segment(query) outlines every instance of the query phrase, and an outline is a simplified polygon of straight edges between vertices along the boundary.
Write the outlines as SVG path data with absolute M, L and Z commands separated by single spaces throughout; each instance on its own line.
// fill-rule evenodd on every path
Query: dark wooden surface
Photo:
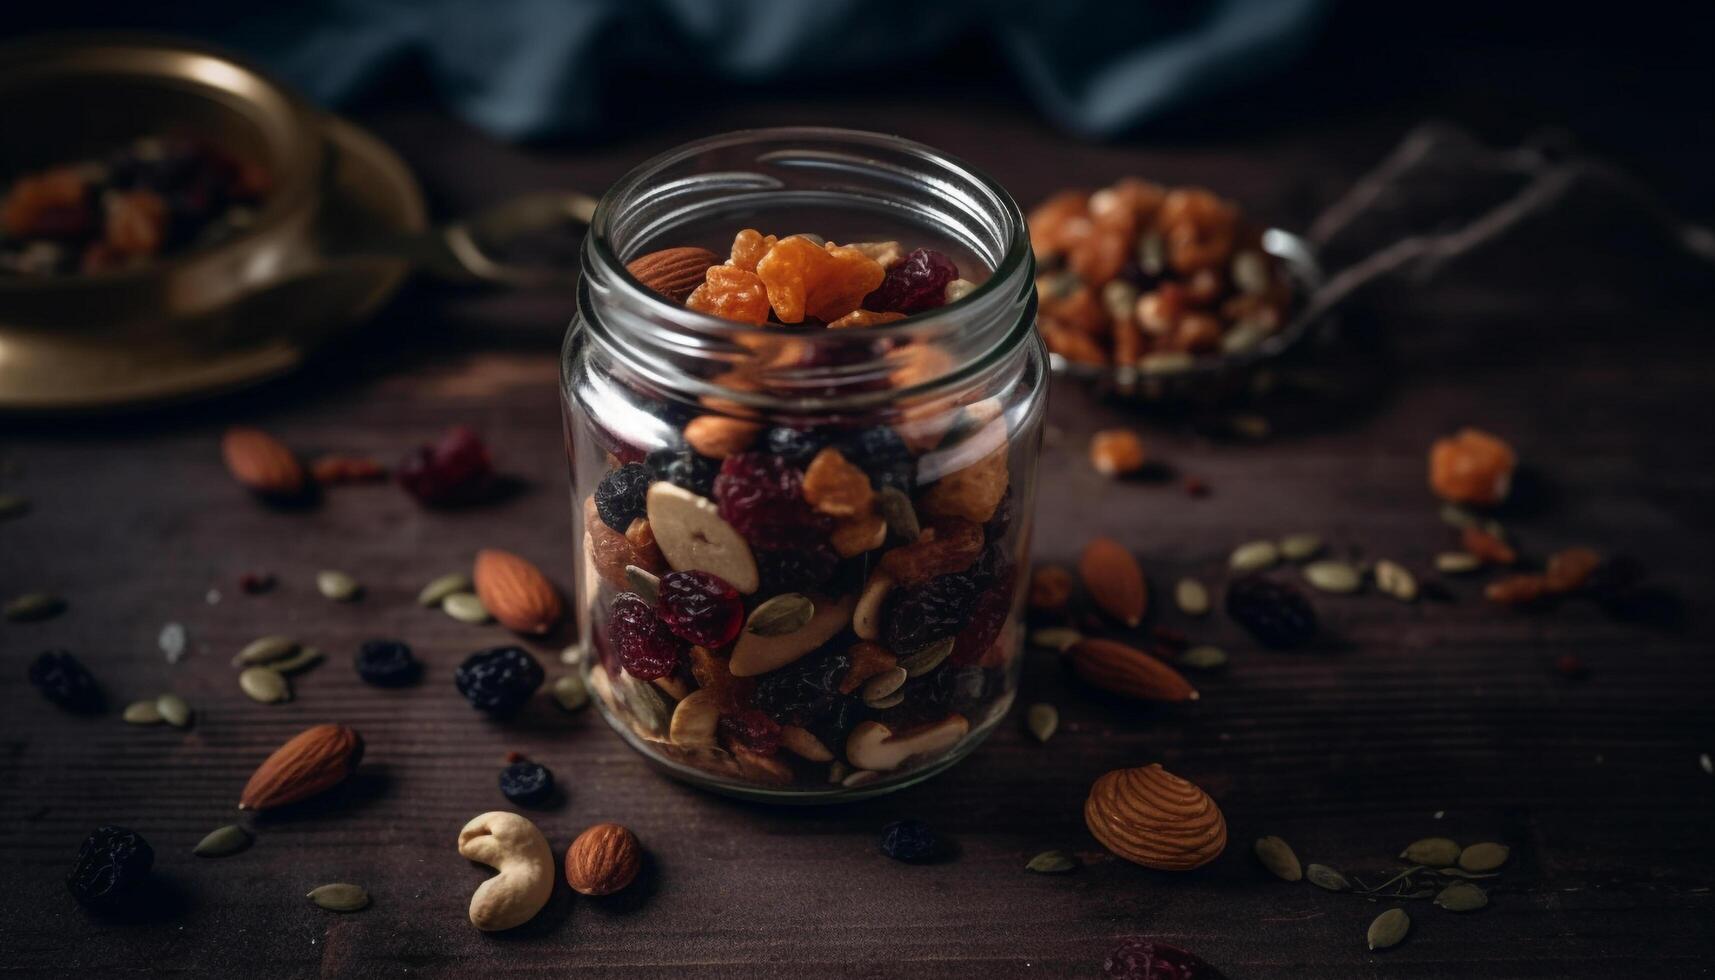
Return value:
M 1011 719 L 969 760 L 928 784 L 873 802 L 822 809 L 774 809 L 719 799 L 656 776 L 590 712 L 569 718 L 546 709 L 501 726 L 473 714 L 449 682 L 456 660 L 505 634 L 456 623 L 412 603 L 419 585 L 491 545 L 530 555 L 566 585 L 573 566 L 554 377 L 567 300 L 415 288 L 369 330 L 294 379 L 206 406 L 109 421 L 6 423 L 0 485 L 33 498 L 32 512 L 0 526 L 0 594 L 46 587 L 69 597 L 69 612 L 46 623 L 0 626 L 0 973 L 9 976 L 748 976 L 1093 976 L 1118 936 L 1149 935 L 1196 950 L 1233 978 L 1704 976 L 1714 955 L 1715 781 L 1698 763 L 1715 745 L 1715 680 L 1709 665 L 1712 452 L 1704 415 L 1711 358 L 1707 289 L 1658 272 L 1670 261 L 1541 228 L 1452 267 L 1432 286 L 1381 289 L 1331 363 L 1362 392 L 1259 444 L 1212 437 L 1180 418 L 1138 414 L 1057 383 L 1038 514 L 1038 559 L 1068 563 L 1091 534 L 1108 533 L 1137 549 L 1161 598 L 1181 573 L 1216 581 L 1235 543 L 1299 530 L 1421 570 L 1450 541 L 1423 483 L 1429 440 L 1467 422 L 1505 434 L 1528 463 L 1527 495 L 1504 516 L 1532 556 L 1575 542 L 1636 555 L 1687 604 L 1680 630 L 1617 624 L 1583 603 L 1530 614 L 1488 607 L 1472 582 L 1451 582 L 1457 602 L 1402 605 L 1380 596 L 1318 597 L 1326 640 L 1298 655 L 1262 652 L 1221 617 L 1194 624 L 1165 609 L 1154 620 L 1230 648 L 1234 661 L 1187 709 L 1129 708 L 1080 690 L 1045 652 L 1031 652 L 1020 700 L 1057 703 L 1062 732 L 1041 747 Z M 367 119 L 415 163 L 443 215 L 545 183 L 598 189 L 643 155 L 702 131 L 806 119 L 905 131 L 985 166 L 1028 203 L 1060 185 L 1135 173 L 1220 187 L 1278 223 L 1302 226 L 1428 110 L 1512 137 L 1539 121 L 1565 123 L 1667 187 L 1675 203 L 1707 215 L 1709 145 L 1671 104 L 1649 128 L 1611 101 L 1594 110 L 1578 101 L 1604 78 L 1583 79 L 1558 101 L 1533 101 L 1538 76 L 1496 57 L 1462 73 L 1458 98 L 1411 92 L 1388 104 L 1360 93 L 1312 119 L 1272 109 L 1251 126 L 1177 131 L 1127 146 L 1078 147 L 1002 98 L 737 103 L 596 147 L 527 150 L 496 145 L 426 110 L 376 109 Z M 558 852 L 587 824 L 616 819 L 636 829 L 652 856 L 643 882 L 615 900 L 575 899 L 562 884 L 541 918 L 510 935 L 480 935 L 464 918 L 469 893 L 488 873 L 454 853 L 456 831 L 472 815 L 505 805 L 494 784 L 501 757 L 514 748 L 549 763 L 570 792 L 535 817 Z M 338 489 L 315 509 L 281 513 L 253 502 L 223 474 L 217 434 L 233 421 L 265 425 L 303 452 L 358 451 L 390 459 L 455 422 L 477 425 L 523 489 L 500 506 L 427 514 L 390 485 Z M 1157 761 L 1204 786 L 1225 810 L 1232 840 L 1224 857 L 1197 873 L 1168 875 L 1110 861 L 1061 878 L 1027 875 L 1023 863 L 1043 849 L 1096 850 L 1080 816 L 1088 784 L 1105 770 Z M 1272 880 L 1248 853 L 1259 834 L 1283 835 L 1303 857 L 1368 874 L 1418 836 L 1505 840 L 1516 855 L 1484 911 L 1459 917 L 1413 901 L 1411 938 L 1386 954 L 1364 950 L 1364 926 L 1385 905 Z M 370 746 L 360 778 L 326 800 L 259 823 L 255 848 L 216 862 L 189 854 L 205 831 L 233 819 L 237 793 L 258 761 L 293 731 L 327 719 L 356 725 Z M 107 821 L 138 828 L 155 845 L 162 894 L 147 912 L 118 922 L 90 918 L 68 898 L 61 879 L 84 834 Z M 62 715 L 23 684 L 23 664 L 50 645 L 73 649 L 98 672 L 115 703 L 175 689 L 200 711 L 189 733 Z M 265 708 L 243 698 L 227 660 L 245 640 L 279 630 L 326 647 L 330 662 L 298 679 L 295 702 Z M 1115 423 L 1140 426 L 1160 460 L 1214 488 L 1196 501 L 1168 481 L 1110 484 L 1082 462 L 1088 432 Z M 358 641 L 375 635 L 406 638 L 430 665 L 422 686 L 392 693 L 360 685 L 348 663 Z M 905 814 L 925 819 L 958 843 L 951 863 L 907 868 L 876 853 L 880 825 Z M 346 917 L 312 908 L 303 893 L 334 879 L 364 884 L 374 907 Z M 321 567 L 348 569 L 369 587 L 359 604 L 330 604 L 312 586 Z M 169 620 L 189 627 L 190 654 L 168 667 L 155 640 Z M 280 577 L 272 595 L 241 596 L 236 576 L 257 567 Z M 1549 666 L 1563 652 L 1583 657 L 1592 676 L 1569 682 Z

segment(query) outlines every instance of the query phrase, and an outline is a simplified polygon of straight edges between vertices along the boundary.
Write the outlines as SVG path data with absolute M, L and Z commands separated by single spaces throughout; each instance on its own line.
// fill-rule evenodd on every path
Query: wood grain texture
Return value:
M 1357 323 L 1342 377 L 1366 381 L 1356 398 L 1260 444 L 1213 439 L 1184 417 L 1136 412 L 1057 385 L 1038 504 L 1037 557 L 1070 566 L 1090 535 L 1109 534 L 1139 555 L 1156 590 L 1187 574 L 1220 584 L 1226 552 L 1238 541 L 1302 530 L 1421 571 L 1450 540 L 1424 487 L 1429 440 L 1467 422 L 1507 435 L 1529 466 L 1533 493 L 1507 519 L 1531 555 L 1576 542 L 1637 555 L 1688 601 L 1686 626 L 1674 633 L 1618 624 L 1579 603 L 1536 615 L 1486 607 L 1475 583 L 1449 582 L 1457 602 L 1404 605 L 1379 595 L 1317 597 L 1326 637 L 1307 653 L 1265 653 L 1219 616 L 1189 622 L 1163 601 L 1150 618 L 1232 651 L 1226 671 L 1194 678 L 1203 699 L 1187 706 L 1138 705 L 1092 694 L 1045 651 L 1031 653 L 1019 702 L 1056 703 L 1061 729 L 1045 746 L 1024 732 L 1021 707 L 972 758 L 924 786 L 854 806 L 784 810 L 716 798 L 655 775 L 590 712 L 568 717 L 545 705 L 498 725 L 469 710 L 450 681 L 462 655 L 513 638 L 417 607 L 416 590 L 488 546 L 516 551 L 568 589 L 570 525 L 554 378 L 569 296 L 463 293 L 419 285 L 368 331 L 294 379 L 210 405 L 119 420 L 10 424 L 0 447 L 3 487 L 32 497 L 31 513 L 0 525 L 0 594 L 47 587 L 69 598 L 70 610 L 47 623 L 0 624 L 0 946 L 6 976 L 369 977 L 1093 977 L 1118 936 L 1146 934 L 1196 950 L 1233 978 L 1695 976 L 1713 959 L 1715 781 L 1697 763 L 1715 744 L 1715 674 L 1708 660 L 1715 449 L 1698 419 L 1712 354 L 1705 292 L 1670 296 L 1646 267 L 1569 283 L 1570 252 L 1549 234 L 1455 269 L 1432 289 L 1389 289 Z M 1063 183 L 1136 172 L 1221 186 L 1269 218 L 1300 224 L 1398 136 L 1399 117 L 1385 114 L 1160 147 L 1071 148 L 1014 108 L 986 103 L 891 105 L 856 102 L 816 118 L 920 136 L 989 169 L 1028 203 Z M 496 774 L 510 749 L 549 763 L 566 793 L 533 815 L 560 857 L 577 832 L 608 819 L 634 829 L 650 856 L 636 886 L 607 900 L 576 897 L 561 883 L 543 916 L 513 934 L 479 935 L 464 919 L 470 892 L 490 873 L 455 854 L 457 831 L 473 815 L 503 805 Z M 482 429 L 517 489 L 496 507 L 428 513 L 388 484 L 336 488 L 311 509 L 271 509 L 236 487 L 221 467 L 218 436 L 228 422 L 262 425 L 304 455 L 355 451 L 389 460 L 461 421 Z M 446 211 L 551 181 L 596 190 L 639 157 L 697 132 L 804 118 L 801 105 L 731 106 L 616 145 L 540 153 L 486 143 L 431 113 L 394 110 L 372 120 L 422 171 Z M 1220 803 L 1233 843 L 1207 868 L 1172 876 L 1112 860 L 1065 876 L 1027 875 L 1023 864 L 1042 849 L 1095 850 L 1080 809 L 1095 776 L 1154 761 L 1195 782 Z M 1504 840 L 1515 855 L 1485 911 L 1457 917 L 1414 902 L 1411 937 L 1385 954 L 1363 949 L 1376 904 L 1274 879 L 1248 853 L 1262 834 L 1282 835 L 1301 857 L 1365 875 L 1418 836 Z M 238 793 L 258 762 L 295 731 L 324 720 L 354 725 L 369 745 L 360 774 L 332 796 L 258 818 L 253 848 L 217 861 L 190 855 L 205 832 L 234 819 Z M 128 921 L 93 920 L 70 901 L 61 880 L 84 834 L 106 821 L 137 828 L 156 846 L 161 900 Z M 95 669 L 116 704 L 174 689 L 199 711 L 189 733 L 58 713 L 23 684 L 23 663 L 50 645 L 73 650 Z M 291 633 L 330 651 L 283 706 L 257 706 L 239 693 L 228 659 L 244 642 L 268 632 Z M 1214 488 L 1199 501 L 1170 481 L 1110 482 L 1084 461 L 1090 432 L 1141 425 L 1155 457 Z M 429 668 L 420 687 L 394 691 L 362 686 L 349 663 L 360 641 L 380 635 L 407 639 Z M 924 868 L 894 864 L 875 850 L 880 826 L 903 815 L 927 820 L 958 843 L 954 861 Z M 330 880 L 363 884 L 374 905 L 347 917 L 315 909 L 303 893 Z M 312 581 L 322 567 L 345 568 L 367 587 L 358 603 L 324 601 Z M 166 621 L 188 626 L 191 652 L 169 667 L 155 645 Z M 258 567 L 280 577 L 272 594 L 242 596 L 236 577 Z M 1559 653 L 1582 656 L 1593 676 L 1573 684 L 1549 669 Z M 560 640 L 524 641 L 552 666 Z

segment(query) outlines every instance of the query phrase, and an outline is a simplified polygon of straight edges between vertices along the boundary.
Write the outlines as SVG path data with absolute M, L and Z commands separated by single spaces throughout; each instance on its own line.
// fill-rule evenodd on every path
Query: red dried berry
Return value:
M 711 648 L 723 646 L 736 638 L 745 618 L 743 602 L 735 588 L 719 576 L 703 571 L 673 571 L 660 578 L 656 615 L 674 634 L 688 642 Z
M 719 719 L 718 726 L 721 732 L 754 752 L 764 755 L 772 755 L 779 750 L 781 739 L 781 725 L 759 709 L 750 708 L 733 714 L 723 716 Z
M 777 456 L 761 452 L 748 452 L 733 455 L 724 460 L 714 483 L 714 492 L 721 516 L 752 543 L 765 548 L 802 548 L 806 542 L 805 530 L 824 531 L 828 520 L 815 513 L 802 495 L 802 473 Z
M 476 502 L 486 496 L 492 489 L 494 473 L 489 451 L 475 431 L 466 426 L 457 426 L 447 432 L 437 444 L 418 447 L 404 458 L 396 469 L 396 478 L 400 485 L 421 503 L 432 507 Z
M 977 663 L 991 648 L 1000 635 L 1011 609 L 1012 590 L 1010 580 L 1003 580 L 1002 584 L 992 586 L 979 595 L 972 606 L 966 626 L 956 635 L 954 649 L 949 656 L 949 663 L 955 666 L 964 666 Z
M 1203 498 L 1209 496 L 1211 490 L 1205 481 L 1192 475 L 1184 480 L 1183 487 L 1187 495 L 1193 498 Z
M 1113 980 L 1224 980 L 1223 975 L 1194 954 L 1175 946 L 1141 938 L 1131 938 L 1125 940 L 1108 955 L 1103 965 L 1105 975 Z
M 669 675 L 677 669 L 685 646 L 656 615 L 649 603 L 634 593 L 617 594 L 611 605 L 608 627 L 609 639 L 624 670 L 639 679 L 651 680 Z
M 931 249 L 917 248 L 888 270 L 882 284 L 864 299 L 862 308 L 876 312 L 900 312 L 908 315 L 945 305 L 946 285 L 958 277 L 958 267 L 944 254 Z

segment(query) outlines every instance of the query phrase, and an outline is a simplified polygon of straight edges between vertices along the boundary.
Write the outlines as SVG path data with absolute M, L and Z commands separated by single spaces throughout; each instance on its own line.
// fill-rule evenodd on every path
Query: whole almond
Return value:
M 1086 637 L 1068 651 L 1074 671 L 1086 682 L 1109 692 L 1141 700 L 1180 702 L 1199 699 L 1199 694 L 1185 678 L 1170 666 L 1142 651 L 1115 641 Z
M 684 426 L 683 435 L 686 442 L 697 454 L 714 459 L 722 459 L 743 452 L 753 444 L 762 430 L 761 424 L 719 415 L 703 415 L 692 419 Z
M 339 724 L 322 724 L 303 731 L 271 754 L 254 773 L 241 794 L 239 808 L 243 810 L 266 810 L 306 799 L 329 789 L 343 781 L 357 768 L 364 751 L 364 740 L 355 730 Z
M 653 252 L 637 258 L 627 264 L 627 270 L 646 287 L 676 303 L 684 303 L 692 291 L 704 281 L 707 269 L 721 262 L 720 257 L 707 249 L 692 247 L 678 247 Z
M 1118 543 L 1108 538 L 1097 538 L 1089 543 L 1079 560 L 1078 570 L 1085 587 L 1098 607 L 1107 614 L 1132 627 L 1139 625 L 1147 611 L 1147 587 L 1141 568 L 1130 552 Z
M 1224 850 L 1228 836 L 1223 814 L 1211 798 L 1197 786 L 1154 765 L 1108 772 L 1095 781 L 1085 805 L 1085 821 L 1092 834 L 1112 853 L 1131 862 L 1159 870 L 1175 871 L 1190 870 L 1210 862 Z
M 235 426 L 228 429 L 222 438 L 222 452 L 227 468 L 238 482 L 255 492 L 269 496 L 292 497 L 302 493 L 306 485 L 305 470 L 289 449 L 277 439 L 262 430 L 250 427 Z
M 635 835 L 623 826 L 611 822 L 591 827 L 576 838 L 568 850 L 564 865 L 566 880 L 573 889 L 584 895 L 597 896 L 612 894 L 628 886 L 641 870 L 642 858 L 641 847 Z
M 496 549 L 484 549 L 476 557 L 473 578 L 478 596 L 490 614 L 509 629 L 525 634 L 545 634 L 554 626 L 562 615 L 561 601 L 553 586 L 536 566 L 516 554 Z

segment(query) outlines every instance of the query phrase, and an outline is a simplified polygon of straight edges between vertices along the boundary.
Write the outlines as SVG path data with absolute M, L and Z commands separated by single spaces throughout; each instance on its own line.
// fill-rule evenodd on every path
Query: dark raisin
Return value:
M 469 656 L 455 671 L 455 682 L 458 689 L 476 709 L 498 717 L 513 714 L 527 702 L 544 681 L 544 671 L 536 659 L 520 647 L 509 646 L 480 651 Z
M 779 750 L 781 742 L 781 725 L 760 709 L 745 709 L 736 713 L 722 716 L 718 722 L 719 731 L 730 739 L 757 753 L 764 755 L 773 755 Z
M 96 713 L 104 708 L 104 698 L 98 684 L 86 668 L 71 654 L 63 650 L 49 650 L 38 655 L 28 668 L 28 680 L 50 701 L 64 709 L 80 713 Z
M 639 595 L 627 592 L 616 595 L 610 606 L 607 636 L 618 657 L 619 665 L 633 676 L 643 680 L 651 680 L 669 675 L 677 670 L 686 646 L 656 615 L 653 607 Z
M 602 521 L 612 529 L 622 534 L 628 529 L 633 520 L 644 515 L 646 510 L 646 494 L 653 477 L 649 468 L 641 463 L 628 463 L 609 472 L 599 483 L 594 493 L 596 509 Z
M 1113 980 L 1224 980 L 1222 974 L 1195 955 L 1178 947 L 1141 938 L 1127 938 L 1108 955 L 1103 964 L 1105 976 Z
M 719 462 L 700 455 L 688 449 L 658 449 L 649 455 L 647 464 L 658 478 L 704 497 L 712 496 L 714 480 L 719 470 Z
M 745 620 L 744 604 L 735 587 L 712 573 L 697 570 L 672 571 L 660 578 L 656 615 L 674 634 L 688 642 L 711 648 L 722 647 L 736 638 Z
M 780 549 L 755 549 L 754 554 L 759 576 L 759 595 L 764 596 L 785 592 L 814 590 L 826 584 L 834 575 L 839 565 L 839 556 L 831 547 L 821 541 L 807 541 L 804 548 Z
M 781 457 L 797 467 L 805 467 L 829 442 L 827 434 L 819 430 L 806 430 L 782 426 L 769 429 L 764 435 L 761 445 L 768 452 Z
M 507 800 L 522 806 L 537 806 L 547 801 L 554 791 L 554 780 L 551 771 L 541 764 L 527 760 L 515 761 L 503 769 L 499 777 L 500 790 Z
M 953 650 L 949 657 L 949 663 L 958 666 L 976 664 L 994 646 L 1012 610 L 1012 585 L 1009 581 L 991 586 L 983 591 L 970 606 L 965 626 L 957 633 Z
M 812 510 L 802 494 L 802 473 L 778 456 L 760 452 L 746 452 L 727 457 L 714 484 L 715 496 L 721 516 L 749 541 L 761 548 L 797 548 L 818 539 L 828 524 L 827 519 Z
M 899 434 L 887 426 L 876 426 L 859 430 L 841 438 L 839 446 L 843 456 L 867 473 L 877 488 L 887 486 L 907 492 L 912 490 L 915 480 L 915 461 Z
M 396 467 L 395 476 L 400 485 L 421 503 L 432 506 L 446 506 L 477 502 L 489 496 L 495 487 L 491 454 L 475 431 L 465 425 L 452 428 L 437 444 L 420 446 L 409 454 Z
M 920 821 L 907 819 L 893 822 L 884 827 L 880 840 L 880 850 L 887 856 L 895 860 L 908 863 L 930 863 L 940 859 L 947 854 L 946 843 L 933 831 Z
M 66 880 L 73 897 L 86 907 L 103 910 L 116 908 L 137 892 L 151 871 L 154 858 L 152 847 L 136 832 L 117 826 L 103 826 L 94 831 L 81 845 L 76 861 Z
M 754 703 L 780 723 L 808 727 L 834 709 L 841 696 L 838 692 L 838 686 L 850 669 L 851 661 L 847 653 L 831 644 L 821 653 L 812 653 L 787 666 L 763 676 L 757 682 Z
M 817 737 L 824 745 L 837 750 L 844 745 L 850 732 L 862 718 L 863 705 L 859 696 L 836 696 L 825 702 L 820 714 L 803 722 L 800 727 L 804 727 Z
M 969 577 L 962 575 L 949 575 L 937 578 L 916 589 L 895 589 L 889 596 L 884 609 L 884 634 L 887 648 L 896 651 L 913 651 L 944 637 L 958 633 L 965 625 L 978 589 Z
M 370 684 L 383 687 L 402 687 L 415 683 L 421 675 L 422 665 L 414 656 L 409 646 L 398 640 L 378 639 L 364 642 L 355 658 L 355 667 L 361 679 Z
M 1261 576 L 1239 578 L 1228 586 L 1226 608 L 1229 616 L 1265 646 L 1277 649 L 1289 649 L 1303 646 L 1313 639 L 1318 629 L 1317 616 L 1308 598 L 1298 589 Z

